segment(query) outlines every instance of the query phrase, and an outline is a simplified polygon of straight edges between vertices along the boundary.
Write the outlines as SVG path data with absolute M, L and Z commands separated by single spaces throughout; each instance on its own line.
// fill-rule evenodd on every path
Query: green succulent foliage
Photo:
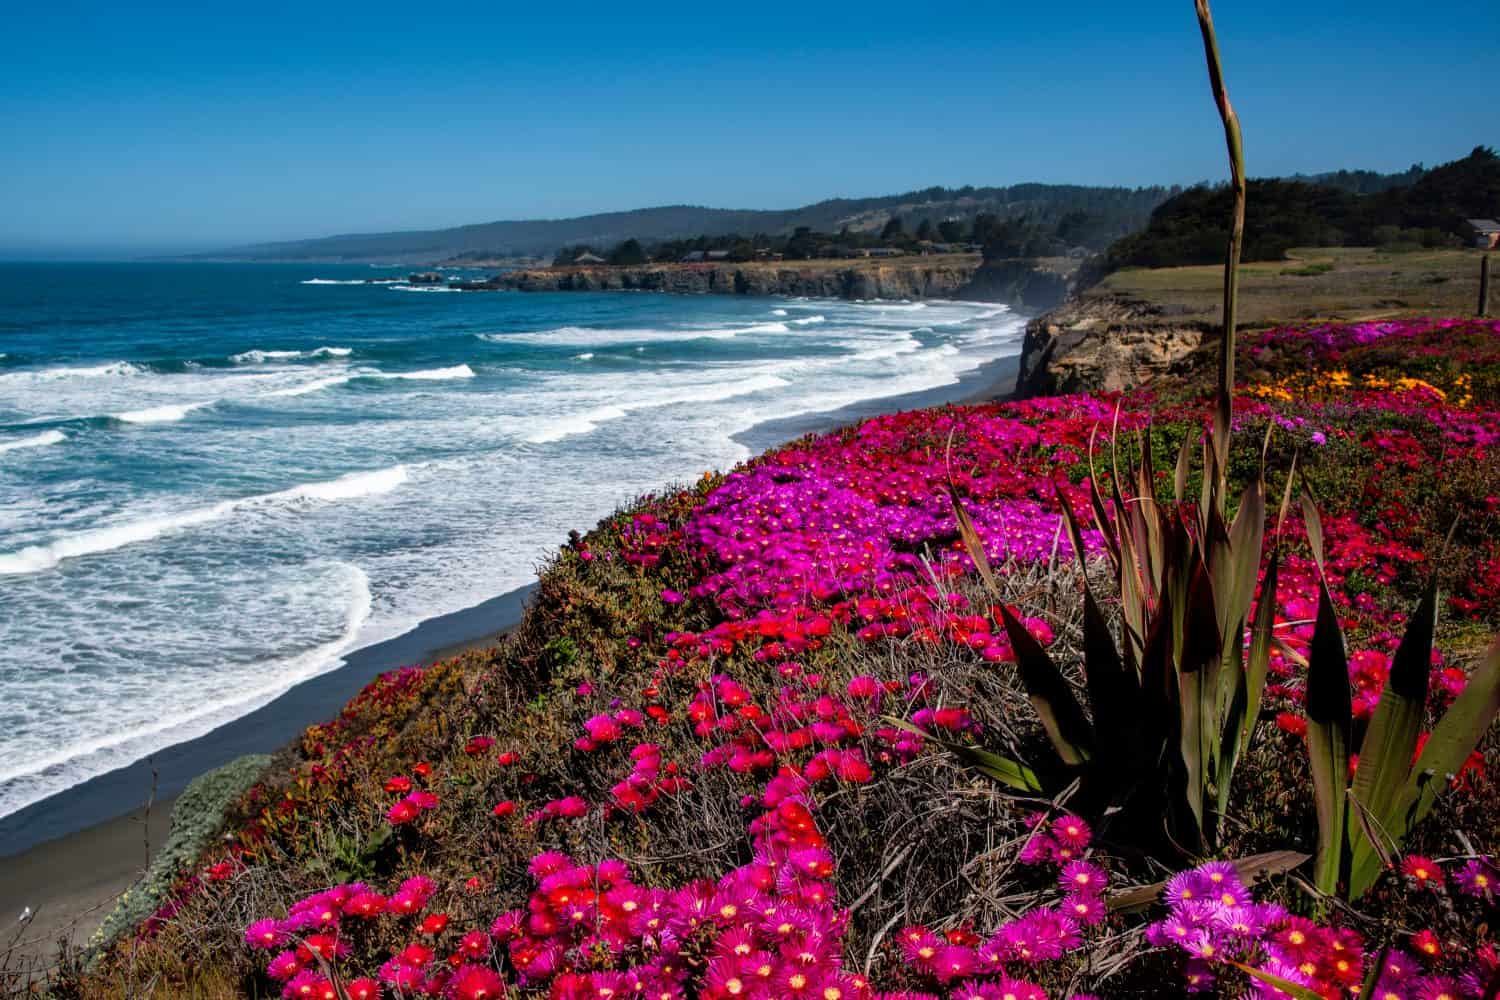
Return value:
M 381 824 L 367 836 L 347 836 L 338 838 L 333 847 L 332 855 L 325 869 L 332 882 L 364 881 L 373 879 L 380 874 L 391 854 L 390 848 L 393 844 L 393 828 L 387 824 Z
M 1437 606 L 1437 578 L 1433 575 L 1393 657 L 1383 694 L 1357 747 L 1358 763 L 1352 782 L 1348 779 L 1353 729 L 1344 636 L 1324 581 L 1320 581 L 1319 610 L 1308 661 L 1308 733 L 1319 827 L 1319 844 L 1315 867 L 1315 885 L 1323 894 L 1357 900 L 1369 891 L 1389 861 L 1400 853 L 1408 834 L 1429 813 L 1452 776 L 1457 774 L 1500 712 L 1500 644 L 1492 646 L 1462 692 L 1433 728 L 1420 756 L 1415 753 L 1425 717 Z M 1304 516 L 1320 573 L 1323 567 L 1322 533 L 1315 506 L 1304 499 Z
M 1264 474 L 1257 475 L 1240 498 L 1235 517 L 1228 518 L 1213 448 L 1203 446 L 1204 484 L 1196 508 L 1184 499 L 1190 464 L 1190 442 L 1184 441 L 1177 460 L 1173 500 L 1158 502 L 1149 437 L 1138 439 L 1139 462 L 1121 476 L 1116 457 L 1107 499 L 1093 475 L 1090 502 L 1116 584 L 1123 633 L 1118 644 L 1085 573 L 1082 670 L 1089 708 L 1086 712 L 1061 669 L 1009 608 L 1001 606 L 1001 620 L 1016 656 L 1018 673 L 1052 749 L 1052 759 L 1032 765 L 974 748 L 955 749 L 975 767 L 1020 793 L 1054 792 L 1078 780 L 1077 807 L 1129 831 L 1130 840 L 1149 841 L 1165 833 L 1177 844 L 1201 849 L 1215 843 L 1227 809 L 1234 770 L 1250 740 L 1265 684 L 1275 604 L 1276 549 L 1261 580 L 1266 510 Z M 952 498 L 962 538 L 983 578 L 993 586 L 993 576 L 971 521 L 955 494 Z M 1073 550 L 1083 565 L 1085 552 L 1079 516 L 1060 493 Z M 1244 632 L 1254 620 L 1247 654 Z M 1263 598 L 1252 610 L 1258 581 Z

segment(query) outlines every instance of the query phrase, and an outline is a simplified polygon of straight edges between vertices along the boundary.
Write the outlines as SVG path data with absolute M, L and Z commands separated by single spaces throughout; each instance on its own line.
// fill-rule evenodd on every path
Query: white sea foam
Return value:
M 892 343 L 884 343 L 879 346 L 855 351 L 852 356 L 855 360 L 866 361 L 877 361 L 921 351 L 922 345 L 916 338 L 909 334 L 904 334 Z M 865 343 L 860 341 L 846 342 L 851 346 L 859 346 Z
M 686 341 L 702 339 L 729 339 L 744 331 L 734 329 L 712 328 L 665 329 L 657 328 L 600 328 L 573 326 L 565 326 L 547 330 L 476 334 L 479 339 L 498 344 L 522 343 L 574 347 L 592 347 L 654 342 Z
M 357 376 L 353 374 L 347 374 L 317 379 L 306 383 L 265 393 L 266 397 L 295 397 L 344 384 Z
M 771 314 L 780 317 L 784 317 L 788 315 L 788 311 L 782 308 L 772 309 Z
M 477 375 L 467 363 L 443 368 L 408 372 L 391 373 L 387 372 L 374 372 L 367 374 L 362 374 L 358 377 L 369 377 L 402 380 L 444 380 L 473 378 Z
M 66 440 L 66 435 L 58 430 L 49 430 L 33 436 L 29 437 L 0 442 L 0 452 L 45 446 L 55 444 Z
M 618 404 L 605 405 L 551 419 L 542 427 L 526 439 L 531 443 L 538 444 L 555 442 L 564 438 L 591 432 L 601 423 L 622 418 L 632 411 L 692 403 L 710 403 L 778 388 L 789 384 L 785 378 L 767 374 L 746 378 L 737 375 L 733 380 L 668 391 L 655 395 L 637 396 Z
M 308 501 L 340 501 L 390 492 L 407 480 L 408 474 L 404 465 L 365 473 L 354 473 L 329 481 L 300 484 L 285 490 L 224 501 L 195 509 L 143 518 L 62 536 L 47 542 L 0 555 L 0 575 L 28 574 L 48 570 L 68 559 L 107 552 L 148 541 L 220 520 L 239 511 L 271 507 L 285 507 Z
M 168 404 L 115 414 L 115 419 L 126 423 L 137 424 L 146 424 L 174 422 L 184 419 L 189 413 L 211 405 L 213 401 L 203 401 L 186 404 Z
M 9 756 L 0 767 L 0 815 L 8 815 L 65 788 L 126 765 L 157 748 L 196 738 L 269 702 L 297 684 L 337 667 L 371 616 L 373 601 L 368 574 L 353 564 L 340 564 L 349 584 L 342 631 L 337 638 L 293 655 L 253 664 L 259 682 L 246 687 L 215 685 L 207 696 L 160 713 L 155 720 L 121 729 L 110 728 L 100 735 L 64 744 L 39 755 L 28 755 L 22 760 Z
M 299 283 L 305 285 L 360 285 L 368 283 L 365 279 L 335 279 L 313 278 L 303 280 Z
M 815 315 L 813 316 L 791 320 L 790 323 L 796 326 L 805 326 L 826 323 L 826 317 L 822 315 Z
M 237 364 L 260 364 L 270 361 L 292 360 L 302 358 L 317 358 L 346 357 L 352 354 L 352 348 L 325 346 L 308 351 L 294 350 L 269 350 L 253 349 L 230 356 L 230 360 Z
M 434 381 L 475 378 L 476 374 L 468 364 L 462 364 L 454 366 L 410 372 L 384 372 L 373 369 L 356 369 L 343 374 L 325 377 L 288 387 L 270 391 L 264 394 L 265 398 L 280 397 L 296 397 L 345 384 L 356 379 L 424 381 Z
M 404 464 L 366 473 L 353 473 L 334 480 L 304 484 L 258 498 L 252 498 L 239 503 L 276 502 L 304 500 L 337 501 L 381 494 L 395 489 L 408 480 L 408 471 Z
M 586 361 L 593 359 L 596 355 L 592 352 L 585 352 L 574 356 L 575 360 Z
M 527 439 L 532 443 L 551 443 L 567 437 L 592 432 L 601 423 L 622 418 L 627 415 L 627 409 L 616 405 L 607 405 L 579 413 L 566 415 L 550 421 L 541 429 Z
M 47 382 L 67 379 L 131 377 L 148 373 L 146 369 L 128 362 L 121 361 L 101 365 L 89 366 L 62 366 L 39 369 L 13 371 L 0 375 L 0 380 L 15 381 Z
M 443 285 L 421 285 L 399 284 L 391 284 L 386 286 L 389 290 L 408 292 L 458 292 L 461 290 Z

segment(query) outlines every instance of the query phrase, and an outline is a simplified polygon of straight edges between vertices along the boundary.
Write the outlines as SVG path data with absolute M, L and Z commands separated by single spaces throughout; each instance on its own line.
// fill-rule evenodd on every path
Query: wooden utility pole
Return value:
M 1489 316 L 1489 303 L 1491 255 L 1488 251 L 1482 255 L 1481 262 L 1477 316 L 1483 318 Z

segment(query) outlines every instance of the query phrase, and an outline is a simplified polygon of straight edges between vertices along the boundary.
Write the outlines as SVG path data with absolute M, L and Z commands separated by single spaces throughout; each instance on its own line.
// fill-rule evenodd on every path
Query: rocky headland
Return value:
M 621 266 L 605 265 L 519 269 L 501 273 L 483 281 L 461 283 L 464 290 L 567 291 L 648 291 L 688 294 L 773 295 L 867 299 L 950 298 L 1005 302 L 1024 309 L 1050 309 L 1065 300 L 1072 290 L 1077 261 L 1056 259 L 984 261 L 978 254 L 849 261 L 763 262 Z
M 1088 295 L 1075 298 L 1030 321 L 1026 330 L 1015 393 L 1022 398 L 1075 392 L 1125 391 L 1168 373 L 1180 373 L 1197 364 L 1203 345 L 1217 339 L 1217 327 L 1209 322 L 1179 316 L 1148 303 L 1112 295 Z

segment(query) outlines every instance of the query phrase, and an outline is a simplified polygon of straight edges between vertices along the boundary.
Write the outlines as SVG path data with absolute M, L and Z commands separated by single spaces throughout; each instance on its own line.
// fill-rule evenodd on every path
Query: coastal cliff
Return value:
M 1194 354 L 1216 337 L 1216 326 L 1202 320 L 1173 317 L 1166 311 L 1140 301 L 1112 295 L 1091 295 L 1070 300 L 1027 324 L 1016 388 L 1019 398 L 1088 391 L 1125 391 L 1162 375 L 1181 371 L 1195 364 Z
M 463 287 L 475 290 L 556 291 L 604 291 L 627 290 L 689 294 L 774 295 L 860 299 L 903 299 L 948 298 L 1006 302 L 1023 308 L 1046 309 L 1064 300 L 1072 285 L 1071 262 L 1016 260 L 984 263 L 977 254 L 887 260 L 731 263 L 556 267 L 514 270 Z
M 664 264 L 624 267 L 607 265 L 520 270 L 503 273 L 488 283 L 498 288 L 525 291 L 592 291 L 631 290 L 697 294 L 778 295 L 856 299 L 955 297 L 969 285 L 981 262 L 978 255 L 929 260 L 890 262 L 812 262 L 805 266 L 770 263 Z

